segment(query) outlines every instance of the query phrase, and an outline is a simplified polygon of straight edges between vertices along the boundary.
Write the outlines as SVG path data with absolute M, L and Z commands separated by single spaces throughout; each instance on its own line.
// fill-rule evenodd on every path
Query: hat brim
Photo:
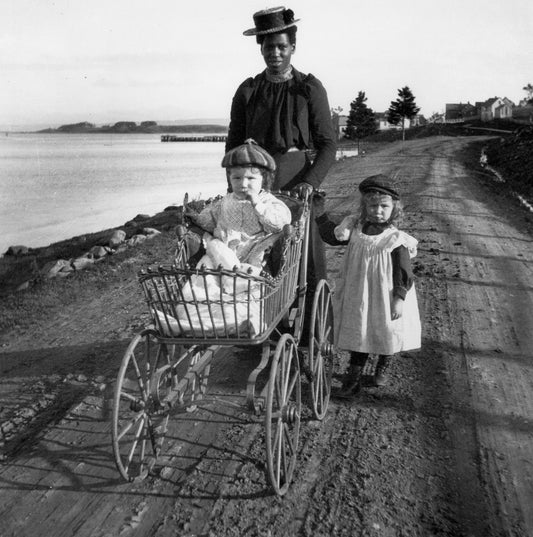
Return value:
M 258 30 L 254 28 L 249 29 L 243 32 L 243 35 L 248 36 L 261 35 L 265 35 L 279 32 L 296 25 L 296 23 L 300 21 L 300 19 L 295 19 L 292 23 L 272 28 L 265 30 Z

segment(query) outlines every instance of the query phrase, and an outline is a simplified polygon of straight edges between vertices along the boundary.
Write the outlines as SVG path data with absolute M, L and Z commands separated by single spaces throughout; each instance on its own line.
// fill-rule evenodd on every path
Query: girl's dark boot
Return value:
M 358 394 L 361 388 L 362 374 L 368 355 L 363 353 L 352 352 L 351 354 L 349 367 L 338 396 L 342 398 L 350 398 Z
M 380 387 L 385 385 L 388 381 L 388 376 L 387 371 L 389 368 L 392 360 L 392 356 L 388 355 L 380 355 L 375 369 L 374 380 L 374 385 Z

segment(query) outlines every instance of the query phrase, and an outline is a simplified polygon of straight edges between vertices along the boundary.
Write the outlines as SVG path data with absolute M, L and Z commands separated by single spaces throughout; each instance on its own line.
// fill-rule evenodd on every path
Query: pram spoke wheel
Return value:
M 300 369 L 296 344 L 291 334 L 284 334 L 279 341 L 272 359 L 266 405 L 265 425 L 266 431 L 266 448 L 268 476 L 275 493 L 281 496 L 286 493 L 290 484 L 295 466 L 298 446 L 301 411 L 301 388 Z
M 314 415 L 318 420 L 322 420 L 326 414 L 330 398 L 332 377 L 334 361 L 333 356 L 334 352 L 333 343 L 333 316 L 330 290 L 326 280 L 320 280 L 315 291 L 310 325 L 308 353 L 311 378 L 311 396 Z
M 174 346 L 159 343 L 153 330 L 147 329 L 133 338 L 124 355 L 117 378 L 115 388 L 112 421 L 112 442 L 116 465 L 123 478 L 130 481 L 146 477 L 160 453 L 167 430 L 170 406 L 168 402 L 170 392 L 176 387 L 175 369 L 171 365 L 173 360 Z

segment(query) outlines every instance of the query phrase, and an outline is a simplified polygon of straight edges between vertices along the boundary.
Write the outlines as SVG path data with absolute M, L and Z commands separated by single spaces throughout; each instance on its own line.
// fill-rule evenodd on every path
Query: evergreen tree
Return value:
M 408 86 L 406 86 L 398 90 L 398 97 L 395 101 L 391 101 L 391 103 L 387 113 L 387 121 L 393 125 L 398 125 L 401 121 L 402 129 L 402 140 L 405 141 L 405 120 L 414 118 L 419 112 L 420 108 L 416 106 L 415 98 Z
M 376 120 L 374 111 L 366 105 L 367 98 L 364 91 L 359 91 L 356 99 L 351 104 L 345 132 L 345 136 L 350 139 L 357 140 L 358 153 L 361 139 L 375 133 L 377 130 Z
M 533 104 L 533 85 L 530 83 L 527 84 L 527 85 L 523 87 L 523 90 L 526 91 L 527 95 L 526 100 L 526 104 Z

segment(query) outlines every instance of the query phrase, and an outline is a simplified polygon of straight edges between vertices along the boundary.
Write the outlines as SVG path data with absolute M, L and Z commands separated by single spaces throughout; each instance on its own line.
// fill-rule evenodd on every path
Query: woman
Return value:
M 248 36 L 255 35 L 266 65 L 265 71 L 244 81 L 236 91 L 232 104 L 226 151 L 243 143 L 247 138 L 252 138 L 272 155 L 278 167 L 273 189 L 291 189 L 303 183 L 315 188 L 319 187 L 335 159 L 336 141 L 326 92 L 320 81 L 311 74 L 304 75 L 292 67 L 291 59 L 296 47 L 296 21 L 292 10 L 278 7 L 257 12 L 253 15 L 256 27 L 243 32 Z M 312 163 L 309 152 L 312 148 L 317 152 Z
M 255 27 L 244 32 L 246 36 L 255 35 L 267 68 L 262 73 L 247 79 L 238 87 L 232 103 L 226 151 L 244 143 L 245 139 L 252 138 L 275 158 L 277 168 L 273 190 L 311 190 L 320 186 L 335 159 L 336 149 L 336 140 L 326 91 L 320 81 L 312 75 L 300 73 L 290 63 L 296 47 L 296 22 L 293 11 L 282 6 L 257 12 L 253 16 Z M 308 283 L 312 293 L 318 280 L 326 277 L 325 249 L 312 218 Z M 310 150 L 314 150 L 315 156 L 311 159 Z

